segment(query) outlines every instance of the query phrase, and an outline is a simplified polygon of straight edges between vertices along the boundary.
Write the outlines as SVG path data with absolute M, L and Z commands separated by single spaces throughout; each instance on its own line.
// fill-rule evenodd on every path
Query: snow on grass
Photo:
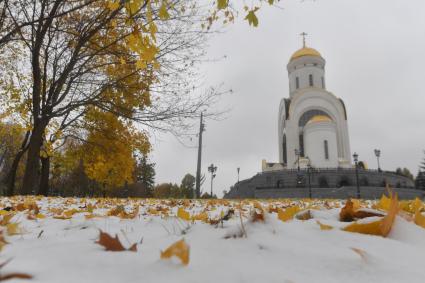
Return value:
M 341 231 L 348 224 L 339 221 L 340 201 L 291 201 L 287 200 L 267 201 L 221 201 L 131 200 L 23 197 L 0 199 L 1 208 L 12 209 L 14 215 L 9 223 L 18 223 L 22 233 L 11 236 L 6 233 L 7 225 L 2 227 L 7 243 L 0 253 L 0 262 L 12 259 L 1 271 L 5 273 L 14 272 L 24 272 L 32 275 L 33 279 L 26 281 L 35 283 L 82 282 L 156 282 L 270 282 L 289 283 L 312 282 L 425 282 L 425 229 L 398 216 L 388 238 Z M 286 222 L 279 220 L 276 212 L 267 212 L 272 206 L 283 208 L 296 204 L 302 208 L 313 206 L 312 218 L 305 221 L 296 219 Z M 183 237 L 190 248 L 190 261 L 186 267 L 176 258 L 166 260 L 160 259 L 160 252 Z M 138 251 L 109 252 L 96 242 L 99 237 L 99 228 L 114 237 L 116 233 L 126 249 L 137 241 Z M 207 212 L 210 220 L 205 221 L 186 221 L 176 216 L 178 207 L 182 207 L 192 215 Z M 259 203 L 264 209 L 264 221 L 251 222 L 249 215 Z M 27 204 L 36 200 L 40 218 L 29 220 L 28 215 L 35 212 Z M 225 216 L 231 208 L 234 212 L 226 220 L 213 225 L 206 222 Z M 63 215 L 71 209 L 76 209 L 69 219 L 55 219 L 54 216 Z M 138 205 L 140 209 L 134 218 L 125 219 L 125 215 L 132 214 Z M 126 212 L 118 216 L 105 216 L 113 210 Z M 318 221 L 323 224 L 333 226 L 332 230 L 321 230 Z M 8 282 L 27 282 L 24 280 L 14 279 Z M 242 227 L 239 212 L 244 214 Z M 99 215 L 86 219 L 85 215 Z M 370 207 L 371 203 L 364 202 L 364 206 Z M 2 210 L 4 215 L 11 212 Z M 240 233 L 243 229 L 246 237 Z

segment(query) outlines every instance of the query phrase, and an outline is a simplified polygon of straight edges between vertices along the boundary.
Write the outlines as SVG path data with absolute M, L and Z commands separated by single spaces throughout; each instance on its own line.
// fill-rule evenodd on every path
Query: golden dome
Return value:
M 295 59 L 299 58 L 303 56 L 314 56 L 321 57 L 321 55 L 316 49 L 307 47 L 304 47 L 298 50 L 291 56 L 290 61 L 294 60 Z
M 312 117 L 307 123 L 308 124 L 318 122 L 332 122 L 332 119 L 329 117 L 325 115 L 316 115 Z

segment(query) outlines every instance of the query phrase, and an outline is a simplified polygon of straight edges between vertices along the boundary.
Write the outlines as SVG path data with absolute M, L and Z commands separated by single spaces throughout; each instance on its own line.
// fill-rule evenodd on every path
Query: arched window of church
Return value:
M 299 89 L 299 77 L 296 77 L 296 89 Z
M 328 160 L 329 158 L 328 142 L 327 140 L 324 140 L 324 149 L 325 159 Z
M 299 138 L 300 152 L 299 150 L 300 157 L 304 157 L 304 142 L 303 133 L 300 133 Z
M 313 76 L 311 73 L 309 76 L 309 86 L 313 86 Z
M 324 77 L 321 77 L 322 87 L 324 90 L 325 88 L 325 84 Z

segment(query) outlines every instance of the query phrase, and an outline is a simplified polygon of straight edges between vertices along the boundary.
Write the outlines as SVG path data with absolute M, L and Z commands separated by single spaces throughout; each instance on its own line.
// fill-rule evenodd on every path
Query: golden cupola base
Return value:
M 298 50 L 291 56 L 290 61 L 292 61 L 298 58 L 305 56 L 311 56 L 322 57 L 321 55 L 316 49 L 308 47 L 304 47 Z

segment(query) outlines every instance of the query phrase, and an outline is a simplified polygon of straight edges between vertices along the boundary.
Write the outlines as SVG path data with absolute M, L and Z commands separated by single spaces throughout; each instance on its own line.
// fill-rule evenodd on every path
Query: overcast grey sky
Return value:
M 344 100 L 347 108 L 351 150 L 358 152 L 360 160 L 366 161 L 370 168 L 378 167 L 373 151 L 377 147 L 382 150 L 381 167 L 386 170 L 393 170 L 397 167 L 407 167 L 416 175 L 425 147 L 425 70 L 425 0 L 322 0 L 310 1 L 286 0 L 279 3 L 283 9 L 265 7 L 259 11 L 259 28 L 250 28 L 241 15 L 223 34 L 216 36 L 209 42 L 208 58 L 217 58 L 225 55 L 227 58 L 216 63 L 206 63 L 203 67 L 208 84 L 224 83 L 227 88 L 233 89 L 234 93 L 223 97 L 218 108 L 233 108 L 225 121 L 207 121 L 203 150 L 202 171 L 208 177 L 202 188 L 209 191 L 209 177 L 207 166 L 212 163 L 219 167 L 213 190 L 221 196 L 222 190 L 227 189 L 237 181 L 236 167 L 240 167 L 241 179 L 249 178 L 261 170 L 261 159 L 278 162 L 277 122 L 278 108 L 281 98 L 289 96 L 286 66 L 292 53 L 301 47 L 300 32 L 308 32 L 307 45 L 318 50 L 326 60 L 326 85 L 328 90 Z M 169 182 L 179 183 L 186 173 L 195 174 L 197 149 L 184 147 L 173 136 L 163 134 L 153 141 L 152 159 L 156 164 L 156 183 Z M 186 144 L 196 145 L 195 140 Z

